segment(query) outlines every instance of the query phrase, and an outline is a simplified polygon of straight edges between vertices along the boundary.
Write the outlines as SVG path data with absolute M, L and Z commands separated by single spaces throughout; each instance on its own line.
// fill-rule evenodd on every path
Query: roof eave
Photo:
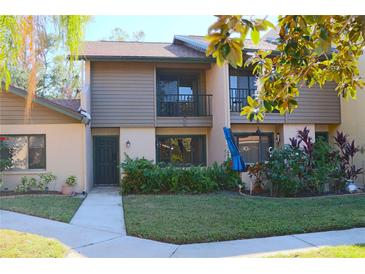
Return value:
M 80 55 L 79 58 L 80 60 L 95 61 L 120 61 L 143 62 L 167 62 L 190 63 L 214 63 L 215 61 L 213 58 L 209 57 L 159 57 L 137 56 L 112 56 L 90 55 Z
M 188 47 L 189 47 L 205 54 L 207 46 L 204 44 L 200 42 L 194 40 L 188 37 L 183 36 L 179 35 L 175 35 L 174 38 L 173 43 L 175 43 L 177 41 L 181 42 Z M 261 49 L 259 48 L 255 49 L 249 48 L 243 48 L 243 52 L 256 52 Z M 270 50 L 272 51 L 272 55 L 276 55 L 279 54 L 279 51 L 275 50 Z

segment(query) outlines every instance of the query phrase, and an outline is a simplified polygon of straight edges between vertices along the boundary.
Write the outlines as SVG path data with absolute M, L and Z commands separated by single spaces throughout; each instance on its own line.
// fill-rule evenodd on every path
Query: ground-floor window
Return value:
M 205 136 L 201 135 L 181 135 L 179 136 L 156 136 L 157 148 L 156 147 L 157 157 L 156 156 L 157 162 L 170 163 L 174 165 L 182 166 L 197 165 L 206 165 L 206 140 Z
M 46 169 L 46 150 L 45 135 L 1 135 L 0 144 L 0 156 L 1 160 L 12 159 L 12 165 L 11 169 L 14 170 L 39 169 Z
M 238 147 L 243 158 L 246 163 L 250 163 L 263 162 L 267 161 L 269 158 L 269 149 L 275 145 L 273 139 L 274 133 L 263 133 L 259 134 L 255 133 L 235 133 L 234 135 L 236 138 Z

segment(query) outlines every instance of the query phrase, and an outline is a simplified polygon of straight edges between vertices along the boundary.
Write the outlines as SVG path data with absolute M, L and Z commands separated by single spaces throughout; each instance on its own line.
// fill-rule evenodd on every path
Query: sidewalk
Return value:
M 325 246 L 333 246 L 347 244 L 365 243 L 365 228 L 358 228 L 346 230 L 301 234 L 273 237 L 231 241 L 207 243 L 178 245 L 165 243 L 134 237 L 126 236 L 123 213 L 121 205 L 122 201 L 116 189 L 106 189 L 94 189 L 88 196 L 69 224 L 12 212 L 0 210 L 0 228 L 27 232 L 57 239 L 70 248 L 71 257 L 77 257 L 112 258 L 166 258 L 170 257 L 183 258 L 208 258 L 231 257 L 259 257 L 273 253 L 294 251 Z
M 70 223 L 76 226 L 106 231 L 115 233 L 126 236 L 121 196 L 119 195 L 118 188 L 112 187 L 104 187 L 102 188 L 94 188 L 88 195 L 72 219 Z

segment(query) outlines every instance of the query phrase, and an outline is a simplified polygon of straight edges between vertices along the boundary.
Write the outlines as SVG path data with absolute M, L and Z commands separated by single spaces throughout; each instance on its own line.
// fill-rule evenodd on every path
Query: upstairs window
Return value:
M 257 78 L 253 75 L 251 71 L 235 69 L 231 68 L 230 69 L 229 83 L 230 87 L 230 105 L 231 111 L 236 112 L 240 112 L 242 108 L 247 105 L 247 96 L 255 97 L 257 92 Z
M 7 159 L 11 159 L 12 163 L 11 170 L 46 169 L 46 152 L 45 135 L 1 135 L 0 146 L 1 147 L 0 154 L 0 159 L 3 160 Z
M 157 81 L 157 88 L 158 94 L 164 102 L 185 101 L 189 101 L 194 94 L 198 93 L 199 79 L 199 73 L 195 72 L 189 72 L 167 71 L 163 70 L 158 72 Z
M 257 89 L 257 85 L 256 84 L 257 78 L 254 76 L 239 76 L 231 75 L 230 78 L 230 87 L 231 89 L 246 90 L 250 90 L 254 91 Z

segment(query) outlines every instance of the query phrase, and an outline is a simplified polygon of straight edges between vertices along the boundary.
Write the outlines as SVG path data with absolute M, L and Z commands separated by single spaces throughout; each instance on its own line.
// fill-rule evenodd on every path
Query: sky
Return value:
M 106 39 L 110 36 L 113 29 L 120 28 L 127 32 L 131 36 L 133 32 L 142 30 L 146 34 L 144 41 L 147 42 L 172 42 L 174 35 L 178 34 L 183 35 L 189 34 L 194 35 L 206 35 L 210 25 L 216 21 L 215 16 L 183 16 L 178 16 L 94 16 L 91 21 L 87 26 L 85 36 L 86 40 L 101 40 Z M 277 23 L 276 16 L 269 16 L 268 19 L 275 24 Z M 266 16 L 258 16 L 258 18 L 263 18 Z
M 121 28 L 131 35 L 133 32 L 141 30 L 146 34 L 144 42 L 172 42 L 173 38 L 175 34 L 181 34 L 206 35 L 208 27 L 215 22 L 215 16 L 94 16 L 91 22 L 88 24 L 85 35 L 86 40 L 101 40 L 109 37 L 113 29 L 118 27 Z

